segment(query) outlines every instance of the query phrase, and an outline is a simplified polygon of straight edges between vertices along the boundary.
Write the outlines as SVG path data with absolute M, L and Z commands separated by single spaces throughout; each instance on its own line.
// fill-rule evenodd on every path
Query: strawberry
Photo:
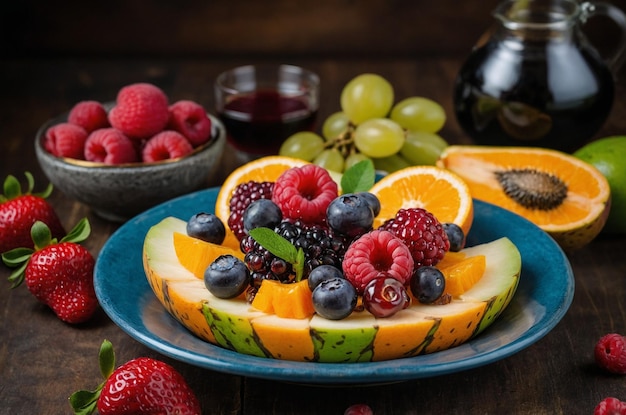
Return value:
M 93 413 L 97 409 L 100 415 L 151 414 L 168 415 L 172 414 L 185 415 L 201 415 L 201 410 L 199 401 L 180 373 L 171 366 L 161 361 L 146 357 L 142 357 L 131 360 L 115 369 L 115 356 L 112 345 L 108 340 L 104 340 L 100 348 L 99 357 L 101 373 L 105 379 L 94 391 L 80 390 L 71 395 L 69 400 L 75 414 L 87 415 Z
M 45 199 L 51 194 L 53 187 L 50 183 L 43 193 L 32 193 L 34 186 L 34 180 L 30 172 L 25 172 L 28 183 L 28 190 L 24 193 L 19 182 L 13 175 L 8 175 L 4 182 L 4 195 L 0 194 L 0 253 L 19 247 L 34 247 L 30 233 L 32 225 L 38 220 L 47 224 L 54 238 L 62 238 L 66 233 L 55 211 Z
M 85 322 L 93 315 L 98 305 L 93 282 L 93 273 L 95 260 L 88 250 L 78 243 L 86 239 L 90 232 L 90 226 L 88 220 L 83 218 L 72 231 L 59 241 L 51 236 L 50 230 L 47 225 L 40 221 L 36 221 L 31 230 L 32 239 L 34 243 L 34 248 L 16 248 L 2 254 L 2 260 L 8 267 L 17 267 L 15 271 L 8 277 L 14 288 L 25 282 L 28 289 L 39 301 L 49 306 L 62 321 L 72 324 Z

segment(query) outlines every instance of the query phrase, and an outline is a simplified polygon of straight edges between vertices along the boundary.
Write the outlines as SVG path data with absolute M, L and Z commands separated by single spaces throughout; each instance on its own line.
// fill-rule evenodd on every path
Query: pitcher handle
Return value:
M 618 44 L 617 49 L 609 59 L 606 59 L 609 67 L 615 75 L 623 63 L 626 56 L 626 16 L 623 11 L 614 5 L 603 2 L 588 1 L 581 4 L 581 20 L 583 23 L 588 19 L 594 16 L 598 16 L 603 15 L 608 17 L 614 21 L 619 27 L 621 31 L 621 36 Z

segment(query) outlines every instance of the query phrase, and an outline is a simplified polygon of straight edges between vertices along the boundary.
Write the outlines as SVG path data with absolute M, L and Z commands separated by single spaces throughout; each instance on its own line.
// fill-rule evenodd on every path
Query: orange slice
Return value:
M 240 250 L 236 250 L 226 246 L 214 244 L 177 232 L 173 232 L 173 243 L 177 257 L 181 265 L 200 279 L 204 279 L 204 273 L 206 269 L 218 256 L 229 254 L 233 255 L 243 260 L 244 255 Z
M 402 208 L 422 208 L 428 210 L 442 223 L 454 223 L 460 226 L 467 235 L 469 231 L 473 220 L 473 203 L 469 188 L 463 180 L 456 174 L 447 170 L 432 166 L 411 166 L 385 176 L 372 187 L 370 192 L 376 195 L 381 203 L 381 211 L 375 220 L 374 227 L 378 227 L 386 220 L 394 217 L 398 210 Z
M 474 286 L 474 284 L 480 280 L 486 268 L 486 259 L 484 255 L 475 255 L 467 258 L 455 263 L 443 267 L 437 264 L 437 266 L 445 276 L 446 282 L 444 293 L 448 293 L 454 297 L 458 297 L 465 292 Z
M 252 305 L 255 309 L 284 318 L 302 319 L 311 317 L 315 312 L 312 301 L 312 297 L 307 280 L 302 280 L 298 282 L 288 284 L 273 280 L 264 280 L 254 298 Z
M 261 182 L 268 181 L 273 182 L 285 171 L 293 167 L 298 167 L 309 163 L 299 159 L 281 156 L 267 156 L 249 162 L 241 166 L 228 175 L 221 187 L 216 200 L 215 213 L 226 225 L 230 213 L 229 204 L 232 194 L 238 185 L 251 181 Z

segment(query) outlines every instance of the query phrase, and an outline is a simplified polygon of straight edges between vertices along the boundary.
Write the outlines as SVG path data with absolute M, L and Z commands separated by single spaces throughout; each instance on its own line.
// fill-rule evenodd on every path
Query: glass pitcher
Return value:
M 454 86 L 454 110 L 460 125 L 476 144 L 534 146 L 552 148 L 571 153 L 586 142 L 602 127 L 612 108 L 614 96 L 613 72 L 621 65 L 626 47 L 626 17 L 621 10 L 610 4 L 590 1 L 581 3 L 571 0 L 507 0 L 498 5 L 493 14 L 497 24 L 479 42 L 461 68 Z M 621 38 L 615 52 L 610 58 L 601 57 L 583 34 L 581 27 L 588 18 L 605 14 L 620 27 Z

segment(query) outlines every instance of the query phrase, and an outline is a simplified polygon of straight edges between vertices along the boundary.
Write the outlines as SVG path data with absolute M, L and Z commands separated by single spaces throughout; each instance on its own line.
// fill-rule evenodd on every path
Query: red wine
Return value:
M 516 54 L 517 50 L 499 42 L 489 42 L 474 52 L 462 68 L 456 82 L 454 95 L 455 111 L 459 124 L 477 144 L 496 145 L 539 146 L 570 152 L 574 151 L 593 136 L 601 127 L 608 116 L 612 106 L 614 95 L 612 75 L 594 51 L 579 49 L 565 42 L 550 42 L 540 47 L 528 43 L 523 50 L 524 58 Z
M 291 135 L 299 131 L 313 130 L 317 114 L 317 109 L 312 110 L 302 98 L 281 95 L 275 90 L 260 90 L 247 94 L 237 95 L 227 102 L 222 111 L 218 114 L 228 133 L 228 140 L 234 147 L 243 152 L 260 155 L 269 154 L 277 154 L 282 142 Z

